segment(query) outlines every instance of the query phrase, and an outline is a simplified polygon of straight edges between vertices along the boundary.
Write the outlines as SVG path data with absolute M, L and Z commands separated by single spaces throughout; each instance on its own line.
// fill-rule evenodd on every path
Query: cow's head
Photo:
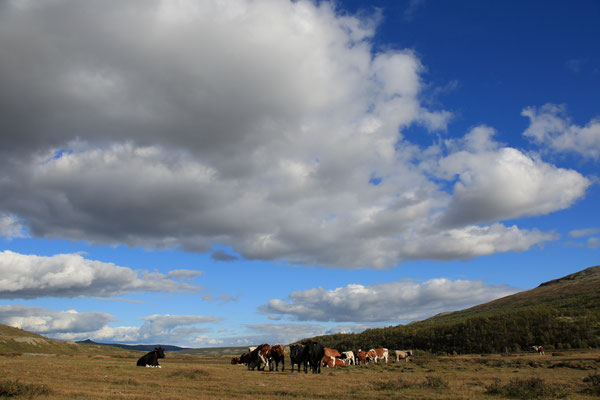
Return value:
M 154 349 L 155 353 L 156 351 L 157 358 L 165 358 L 164 349 L 161 347 L 159 347 Z

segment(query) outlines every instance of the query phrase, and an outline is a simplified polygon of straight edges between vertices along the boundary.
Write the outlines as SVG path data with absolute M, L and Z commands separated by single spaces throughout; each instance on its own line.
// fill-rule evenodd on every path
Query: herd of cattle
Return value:
M 293 374 L 295 365 L 299 373 L 302 366 L 306 374 L 310 368 L 312 373 L 321 373 L 321 366 L 330 367 L 343 367 L 349 365 L 365 365 L 371 362 L 376 363 L 383 361 L 387 363 L 390 356 L 389 350 L 384 348 L 372 349 L 366 352 L 360 349 L 355 353 L 351 351 L 340 352 L 334 349 L 324 347 L 316 342 L 305 342 L 303 345 L 290 345 L 290 360 Z M 283 346 L 279 344 L 272 346 L 264 343 L 259 346 L 250 347 L 247 352 L 238 357 L 232 357 L 231 364 L 247 365 L 248 370 L 253 369 L 264 370 L 268 367 L 269 371 L 278 370 L 281 362 L 283 372 L 285 368 L 285 356 Z M 396 362 L 403 360 L 407 363 L 413 354 L 412 350 L 394 350 Z
M 347 365 L 365 365 L 371 362 L 377 363 L 381 360 L 387 363 L 390 356 L 389 350 L 385 348 L 372 349 L 366 352 L 359 349 L 356 354 L 352 351 L 345 351 L 341 353 L 335 349 L 327 348 L 316 342 L 306 342 L 302 345 L 290 345 L 290 359 L 293 373 L 295 364 L 299 373 L 302 365 L 306 374 L 310 366 L 312 373 L 320 373 L 321 366 L 332 367 L 343 367 Z M 248 353 L 244 353 L 239 357 L 232 357 L 231 364 L 247 365 L 249 370 L 257 368 L 263 371 L 267 366 L 271 372 L 274 368 L 278 371 L 281 362 L 283 372 L 285 368 L 285 355 L 283 346 L 279 344 L 272 346 L 264 343 L 259 346 L 250 347 Z M 158 347 L 140 358 L 137 362 L 137 366 L 161 368 L 158 362 L 158 358 L 165 358 L 163 347 Z M 407 363 L 414 352 L 410 350 L 394 350 L 396 363 L 403 359 Z M 545 355 L 543 346 L 532 346 L 532 349 L 541 355 Z

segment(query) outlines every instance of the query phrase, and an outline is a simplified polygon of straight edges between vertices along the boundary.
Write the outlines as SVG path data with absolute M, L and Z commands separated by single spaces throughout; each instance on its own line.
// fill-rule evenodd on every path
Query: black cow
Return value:
M 158 358 L 165 358 L 164 351 L 163 347 L 158 347 L 153 350 L 140 358 L 137 362 L 137 366 L 148 367 L 156 367 L 161 368 L 158 362 Z
M 304 372 L 307 373 L 308 355 L 308 348 L 304 346 L 300 345 L 291 345 L 290 348 L 290 358 L 292 366 L 292 374 L 294 370 L 294 365 L 296 364 L 298 365 L 297 369 L 300 373 L 300 367 L 302 363 L 304 366 Z
M 321 362 L 324 356 L 325 356 L 325 352 L 324 347 L 320 344 L 316 342 L 310 342 L 305 345 L 305 348 L 308 348 L 308 358 L 311 368 L 312 374 L 321 373 Z

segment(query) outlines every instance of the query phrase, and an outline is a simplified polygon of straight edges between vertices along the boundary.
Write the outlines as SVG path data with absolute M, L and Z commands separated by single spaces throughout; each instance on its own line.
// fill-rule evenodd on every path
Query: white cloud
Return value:
M 0 298 L 68 297 L 87 296 L 98 296 L 109 297 L 135 292 L 174 292 L 197 291 L 199 287 L 171 280 L 163 274 L 145 271 L 137 271 L 110 263 L 86 259 L 79 254 L 60 254 L 48 257 L 32 255 L 24 255 L 7 250 L 0 253 Z
M 501 148 L 484 129 L 470 132 L 462 149 L 440 160 L 441 152 L 428 161 L 440 176 L 432 180 L 425 163 L 415 164 L 427 152 L 406 140 L 400 132 L 413 124 L 444 132 L 452 115 L 448 110 L 430 110 L 421 103 L 423 66 L 413 51 L 396 49 L 374 52 L 373 41 L 377 15 L 365 18 L 337 14 L 334 5 L 329 2 L 249 0 L 189 2 L 164 1 L 90 2 L 68 0 L 4 7 L 0 22 L 0 49 L 10 49 L 14 57 L 0 58 L 0 103 L 7 105 L 0 116 L 6 128 L 0 135 L 0 213 L 16 217 L 33 237 L 76 239 L 98 243 L 211 252 L 216 259 L 231 259 L 215 249 L 224 246 L 243 258 L 348 268 L 390 268 L 407 259 L 469 258 L 498 251 L 524 250 L 553 236 L 491 224 L 503 219 L 543 214 L 567 207 L 584 194 L 588 181 L 575 172 L 559 169 L 510 148 Z M 465 240 L 454 245 L 427 246 L 435 235 Z M 438 179 L 454 179 L 460 177 L 453 194 L 443 190 Z M 486 246 L 469 247 L 475 237 Z
M 74 310 L 62 311 L 57 311 L 46 309 L 42 307 L 35 307 L 16 305 L 5 305 L 0 307 L 0 322 L 3 324 L 46 335 L 62 334 L 66 333 L 71 334 L 93 331 L 101 329 L 116 319 L 112 315 L 100 312 L 93 312 L 79 313 Z
M 368 286 L 356 284 L 330 290 L 320 287 L 291 293 L 287 300 L 273 299 L 259 309 L 266 314 L 284 315 L 302 321 L 370 322 L 389 322 L 396 324 L 424 318 L 446 311 L 461 309 L 515 293 L 518 290 L 502 285 L 491 285 L 478 281 L 457 280 L 453 281 L 443 278 L 438 278 L 419 283 L 404 281 L 399 281 Z
M 211 329 L 206 327 L 223 319 L 211 316 L 185 315 L 153 315 L 141 318 L 145 322 L 140 326 L 109 326 L 109 323 L 116 322 L 116 318 L 108 314 L 99 312 L 92 312 L 80 313 L 74 310 L 62 311 L 57 311 L 44 308 L 19 305 L 0 306 L 0 323 L 16 327 L 53 338 L 64 340 L 77 340 L 90 339 L 101 342 L 114 342 L 156 344 L 161 343 L 175 344 L 191 346 L 201 341 Z
M 577 153 L 587 158 L 598 160 L 600 157 L 600 119 L 596 118 L 591 120 L 589 123 L 582 127 L 572 123 L 567 114 L 565 107 L 552 104 L 546 104 L 539 109 L 532 107 L 525 108 L 521 114 L 530 119 L 530 125 L 523 134 L 528 137 L 538 144 L 555 152 L 570 152 Z
M 600 248 L 600 237 L 591 237 L 587 240 L 586 244 L 588 248 L 593 249 Z
M 600 232 L 600 228 L 586 228 L 582 229 L 572 230 L 568 232 L 568 236 L 572 238 L 579 238 L 589 236 L 596 234 Z
M 441 222 L 450 226 L 471 223 L 484 223 L 527 216 L 542 215 L 570 207 L 574 202 L 583 196 L 587 187 L 591 184 L 589 180 L 574 170 L 559 168 L 544 162 L 539 158 L 527 155 L 516 149 L 508 147 L 502 147 L 492 140 L 493 131 L 485 127 L 479 127 L 472 130 L 464 139 L 463 149 L 454 152 L 439 161 L 438 173 L 450 179 L 455 176 L 459 178 L 454 186 L 452 198 Z

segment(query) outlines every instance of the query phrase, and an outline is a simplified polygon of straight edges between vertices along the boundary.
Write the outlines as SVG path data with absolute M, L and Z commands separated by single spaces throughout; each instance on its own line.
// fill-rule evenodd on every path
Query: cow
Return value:
M 532 346 L 532 348 L 533 350 L 538 352 L 539 355 L 545 355 L 544 349 L 543 346 L 537 346 L 536 345 Z
M 344 351 L 346 352 L 342 352 L 341 357 L 342 360 L 349 365 L 356 365 L 356 359 L 353 352 L 351 351 Z
M 285 360 L 284 349 L 282 345 L 278 344 L 271 347 L 267 356 L 269 363 L 269 370 L 272 371 L 274 364 L 277 372 L 280 361 L 282 364 L 282 371 L 286 370 L 285 369 Z
M 333 357 L 336 358 L 341 357 L 341 356 L 340 352 L 334 349 L 328 348 L 324 348 L 324 352 L 325 356 Z
M 357 352 L 356 359 L 357 365 L 363 364 L 361 365 L 366 365 L 368 359 L 367 355 L 368 354 L 360 349 Z
M 309 342 L 304 346 L 308 348 L 308 359 L 310 364 L 311 370 L 313 374 L 321 373 L 321 362 L 325 354 L 324 349 L 322 345 L 316 342 Z
M 301 345 L 290 345 L 290 358 L 292 370 L 291 373 L 293 373 L 294 369 L 294 365 L 298 364 L 297 365 L 297 371 L 300 372 L 300 367 L 303 363 L 304 367 L 304 372 L 307 373 L 307 367 L 309 359 L 308 358 L 308 347 Z
M 270 349 L 270 345 L 266 344 L 262 344 L 258 346 L 250 353 L 248 365 L 248 370 L 258 367 L 258 370 L 264 370 L 269 365 L 267 355 Z M 265 365 L 261 369 L 261 364 Z
M 153 350 L 140 358 L 137 362 L 137 366 L 157 368 L 161 368 L 158 362 L 158 358 L 165 358 L 164 351 L 163 347 L 158 347 Z
M 240 363 L 240 357 L 232 357 L 231 362 L 232 365 L 236 365 Z
M 378 348 L 376 349 L 372 349 L 367 352 L 367 356 L 371 359 L 377 364 L 380 359 L 384 359 L 387 364 L 389 355 L 388 349 L 384 348 Z
M 250 359 L 250 354 L 244 352 L 239 358 L 238 364 L 248 364 Z
M 331 363 L 332 365 L 330 366 L 333 366 L 332 360 L 336 360 L 330 356 L 324 355 L 321 361 L 321 365 L 327 367 L 329 367 Z
M 330 356 L 325 355 L 322 359 L 322 365 L 326 367 L 344 367 L 346 366 L 345 362 L 341 359 Z
M 405 360 L 405 362 L 408 362 L 410 357 L 413 355 L 413 351 L 411 350 L 396 350 L 394 351 L 396 358 L 396 362 L 398 362 L 401 360 Z

